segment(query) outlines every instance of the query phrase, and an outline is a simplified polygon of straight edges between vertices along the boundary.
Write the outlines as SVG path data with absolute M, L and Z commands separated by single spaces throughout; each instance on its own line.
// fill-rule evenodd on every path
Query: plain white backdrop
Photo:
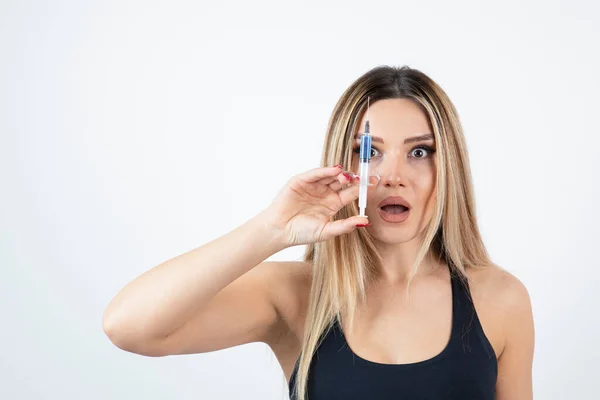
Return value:
M 326 125 L 336 100 L 353 80 L 376 65 L 407 65 L 422 70 L 439 83 L 456 105 L 464 126 L 472 167 L 479 224 L 493 260 L 521 279 L 528 288 L 533 304 L 536 332 L 533 391 L 536 399 L 595 399 L 600 372 L 599 271 L 600 203 L 599 178 L 600 6 L 590 1 L 327 2 L 37 1 L 0 1 L 0 344 L 0 399 L 288 399 L 282 370 L 267 345 L 256 343 L 206 354 L 152 358 L 127 353 L 112 345 L 101 329 L 102 312 L 110 300 L 126 283 L 160 263 L 227 233 L 265 208 L 289 177 L 319 165 Z M 293 247 L 270 259 L 299 259 L 304 247 Z

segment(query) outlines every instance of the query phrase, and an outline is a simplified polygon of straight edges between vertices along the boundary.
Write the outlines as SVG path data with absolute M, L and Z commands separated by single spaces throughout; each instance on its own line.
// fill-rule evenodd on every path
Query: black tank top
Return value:
M 451 279 L 453 303 L 451 337 L 444 350 L 432 358 L 418 362 L 406 364 L 385 364 L 368 361 L 355 354 L 347 343 L 339 323 L 335 320 L 331 329 L 327 331 L 311 362 L 307 390 L 307 400 L 455 400 L 494 400 L 498 368 L 495 353 L 483 330 L 471 299 L 468 283 L 457 276 L 451 271 Z M 298 357 L 289 384 L 290 400 L 297 400 L 293 393 L 299 359 Z

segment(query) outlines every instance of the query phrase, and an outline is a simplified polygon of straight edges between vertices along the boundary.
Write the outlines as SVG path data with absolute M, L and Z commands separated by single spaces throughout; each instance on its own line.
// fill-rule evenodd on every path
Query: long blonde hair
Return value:
M 369 71 L 354 81 L 341 97 L 334 109 L 328 124 L 321 162 L 321 167 L 339 164 L 347 168 L 351 165 L 353 139 L 362 115 L 366 111 L 367 99 L 372 103 L 379 100 L 401 98 L 413 100 L 427 114 L 434 132 L 437 158 L 436 193 L 434 213 L 423 233 L 423 242 L 417 255 L 409 282 L 414 278 L 423 259 L 433 253 L 450 266 L 452 272 L 468 282 L 466 268 L 480 268 L 492 265 L 477 226 L 471 174 L 465 140 L 457 112 L 447 95 L 435 82 L 422 72 L 408 67 L 379 66 Z M 308 245 L 303 259 L 312 264 L 312 284 L 294 390 L 296 399 L 305 400 L 307 395 L 307 384 L 311 361 L 325 333 L 332 327 L 336 317 L 340 324 L 342 317 L 347 317 L 351 327 L 358 303 L 365 300 L 367 286 L 375 281 L 382 261 L 368 232 L 364 230 L 356 230 L 348 234 L 338 236 L 331 240 Z M 356 215 L 360 212 L 354 202 L 339 211 L 332 219 L 336 220 Z

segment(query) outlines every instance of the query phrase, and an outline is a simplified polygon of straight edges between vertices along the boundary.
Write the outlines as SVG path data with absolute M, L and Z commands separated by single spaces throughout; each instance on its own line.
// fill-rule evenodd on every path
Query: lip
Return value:
M 393 204 L 399 204 L 404 206 L 408 208 L 409 210 L 411 207 L 410 205 L 403 197 L 399 196 L 387 196 L 383 201 L 379 203 L 378 207 L 380 208 L 386 205 Z

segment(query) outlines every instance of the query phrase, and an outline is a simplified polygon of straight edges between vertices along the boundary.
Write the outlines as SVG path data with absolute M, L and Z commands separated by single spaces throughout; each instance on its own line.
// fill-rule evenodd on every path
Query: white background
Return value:
M 592 1 L 400 2 L 292 2 L 0 1 L 0 344 L 0 399 L 287 399 L 283 373 L 267 345 L 252 344 L 206 354 L 152 358 L 126 353 L 110 343 L 101 328 L 102 311 L 122 286 L 157 264 L 229 232 L 267 206 L 288 177 L 319 165 L 326 123 L 337 99 L 353 80 L 377 64 L 408 65 L 432 76 L 452 98 L 463 122 L 473 170 L 479 222 L 493 260 L 523 280 L 532 298 L 536 329 L 534 392 L 536 399 L 579 399 L 597 397 L 600 325 L 596 306 L 600 305 L 598 247 L 600 212 L 598 144 L 600 7 Z M 270 259 L 298 259 L 304 249 L 296 246 Z

